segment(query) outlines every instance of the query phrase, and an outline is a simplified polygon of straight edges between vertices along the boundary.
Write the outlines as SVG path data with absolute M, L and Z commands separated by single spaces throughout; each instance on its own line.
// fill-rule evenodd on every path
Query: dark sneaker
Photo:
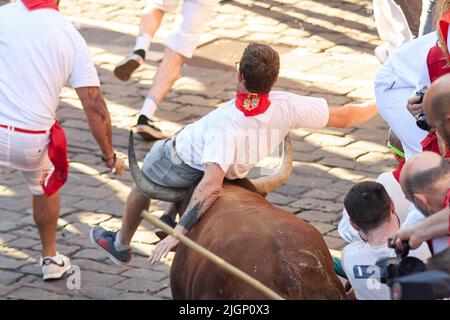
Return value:
M 131 259 L 131 249 L 128 249 L 120 251 L 116 250 L 114 243 L 118 232 L 107 231 L 99 226 L 96 226 L 91 229 L 90 236 L 92 243 L 99 249 L 103 252 L 115 263 L 121 265 L 125 265 L 129 263 Z
M 151 119 L 148 118 L 144 115 L 140 115 L 138 119 L 137 126 L 137 133 L 145 140 L 158 140 L 163 139 L 167 137 L 162 130 L 158 128 L 156 124 L 160 121 L 159 120 L 155 118 L 151 118 Z
M 176 224 L 175 219 L 168 215 L 162 215 L 159 220 L 165 223 L 173 228 L 175 228 Z M 168 234 L 162 230 L 158 228 L 156 228 L 154 232 L 158 237 L 161 241 L 162 240 L 168 236 Z
M 145 51 L 140 49 L 135 51 L 131 53 L 122 61 L 115 67 L 114 72 L 115 76 L 121 80 L 125 81 L 129 80 L 132 74 L 138 67 L 144 63 L 145 57 Z

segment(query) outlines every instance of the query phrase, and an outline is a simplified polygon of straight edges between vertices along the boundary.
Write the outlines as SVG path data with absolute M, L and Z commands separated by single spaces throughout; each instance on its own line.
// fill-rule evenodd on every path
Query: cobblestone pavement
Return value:
M 234 65 L 249 40 L 270 43 L 280 52 L 282 67 L 278 88 L 301 94 L 324 97 L 331 104 L 338 105 L 373 98 L 373 80 L 379 66 L 372 53 L 379 41 L 370 12 L 371 1 L 347 0 L 315 1 L 231 0 L 220 3 L 195 55 L 182 69 L 182 75 L 157 113 L 166 129 L 173 131 L 211 111 L 217 104 L 233 97 L 234 81 Z M 69 290 L 64 280 L 46 283 L 42 282 L 37 262 L 40 252 L 40 244 L 31 213 L 30 195 L 21 175 L 13 170 L 0 168 L 0 298 L 23 299 L 92 299 L 171 299 L 169 284 L 170 259 L 156 266 L 150 265 L 145 261 L 156 240 L 152 226 L 143 222 L 133 241 L 134 256 L 130 267 L 120 267 L 112 264 L 92 246 L 88 238 L 89 227 L 97 224 L 113 229 L 119 228 L 124 202 L 131 186 L 131 178 L 129 172 L 118 178 L 110 176 L 102 165 L 99 152 L 90 134 L 79 102 L 73 90 L 66 88 L 62 94 L 58 118 L 66 130 L 69 144 L 70 178 L 62 193 L 62 208 L 58 234 L 59 251 L 69 256 L 81 270 L 81 289 Z M 394 162 L 384 144 L 387 128 L 379 117 L 363 125 L 347 129 L 294 130 L 292 134 L 295 150 L 294 172 L 285 186 L 268 196 L 271 202 L 314 224 L 322 233 L 330 248 L 340 250 L 344 245 L 336 230 L 341 213 L 344 194 L 355 181 L 375 178 L 380 172 L 392 169 Z M 162 39 L 167 32 L 173 16 L 168 16 L 151 49 L 150 60 L 126 84 L 116 80 L 112 73 L 115 64 L 132 48 L 141 10 L 146 1 L 98 0 L 63 0 L 61 11 L 79 26 L 89 45 L 94 62 L 97 66 L 113 121 L 114 144 L 122 156 L 126 155 L 128 132 L 136 120 L 138 111 L 151 83 L 164 49 Z M 137 144 L 138 158 L 142 159 L 151 144 L 138 140 Z M 154 202 L 151 211 L 158 216 L 167 205 L 161 202 Z

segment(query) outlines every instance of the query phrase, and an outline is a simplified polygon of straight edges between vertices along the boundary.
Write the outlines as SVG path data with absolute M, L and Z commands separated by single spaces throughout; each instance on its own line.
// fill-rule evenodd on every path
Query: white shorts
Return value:
M 43 195 L 44 193 L 41 183 L 41 179 L 51 170 L 53 170 L 53 166 L 48 156 L 48 145 L 50 141 L 49 134 L 32 134 L 16 132 L 10 129 L 0 128 L 0 166 L 4 166 L 16 169 L 21 172 L 28 184 L 30 190 L 33 195 Z
M 156 8 L 166 12 L 172 13 L 176 12 L 181 2 L 183 2 L 181 10 L 176 16 L 175 20 L 170 33 L 165 39 L 165 45 L 169 48 L 187 58 L 191 58 L 198 44 L 198 42 L 208 23 L 212 13 L 219 0 L 148 0 L 148 3 L 145 9 L 146 12 L 152 8 Z

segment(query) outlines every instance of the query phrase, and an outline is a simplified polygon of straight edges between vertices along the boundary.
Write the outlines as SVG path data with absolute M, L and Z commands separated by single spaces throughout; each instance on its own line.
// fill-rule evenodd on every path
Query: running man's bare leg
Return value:
M 48 256 L 52 257 L 56 255 L 56 240 L 57 222 L 59 217 L 60 207 L 60 193 L 58 192 L 49 197 L 45 195 L 39 196 L 33 196 L 33 217 L 39 231 L 42 244 L 42 256 L 44 257 Z

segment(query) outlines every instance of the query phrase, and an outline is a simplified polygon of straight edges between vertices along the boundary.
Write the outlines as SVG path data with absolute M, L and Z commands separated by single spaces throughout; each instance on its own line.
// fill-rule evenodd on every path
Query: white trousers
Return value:
M 389 53 L 390 53 L 402 44 L 407 42 L 413 39 L 413 36 L 410 30 L 406 17 L 400 7 L 392 0 L 373 0 L 373 9 L 376 26 L 380 37 Z
M 33 195 L 43 195 L 44 193 L 41 184 L 41 180 L 49 171 L 54 168 L 48 156 L 48 145 L 50 141 L 49 134 L 29 134 L 12 131 L 11 129 L 0 128 L 0 165 L 19 170 L 22 174 L 27 182 L 29 189 Z
M 416 120 L 407 109 L 407 99 L 414 94 L 416 88 L 406 83 L 396 76 L 388 61 L 382 67 L 376 77 L 375 82 L 375 93 L 377 109 L 382 118 L 387 122 L 401 142 L 405 152 L 406 160 L 415 154 L 422 152 L 422 148 L 420 142 L 426 137 L 427 132 L 417 127 Z
M 198 44 L 198 42 L 208 23 L 213 11 L 219 0 L 149 0 L 145 11 L 149 11 L 153 8 L 159 9 L 165 12 L 174 13 L 176 12 L 181 2 L 183 3 L 180 11 L 176 16 L 174 23 L 169 34 L 165 39 L 165 45 L 174 51 L 187 58 L 191 58 Z

